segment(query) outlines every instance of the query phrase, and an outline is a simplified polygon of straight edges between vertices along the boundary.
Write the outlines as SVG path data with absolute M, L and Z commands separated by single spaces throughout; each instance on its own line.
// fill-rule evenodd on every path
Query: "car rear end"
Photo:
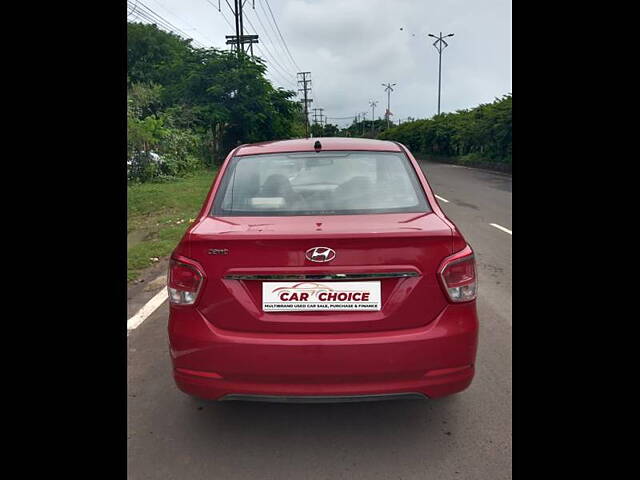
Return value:
M 236 149 L 224 163 L 197 221 L 191 226 L 172 256 L 169 275 L 170 306 L 169 339 L 176 383 L 184 392 L 204 398 L 308 401 L 357 400 L 406 397 L 434 398 L 464 390 L 473 378 L 477 342 L 476 277 L 473 253 L 453 224 L 443 215 L 417 163 L 405 148 L 390 142 L 370 142 L 348 150 L 343 143 L 321 140 L 325 148 L 316 152 L 312 142 Z

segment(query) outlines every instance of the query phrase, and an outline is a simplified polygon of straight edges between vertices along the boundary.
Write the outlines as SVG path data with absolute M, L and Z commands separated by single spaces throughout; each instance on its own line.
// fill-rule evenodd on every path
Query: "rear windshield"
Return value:
M 420 213 L 430 211 L 425 195 L 414 170 L 408 159 L 403 153 L 363 151 L 359 152 L 324 152 L 257 155 L 234 157 L 226 171 L 216 197 L 212 214 L 218 216 L 249 216 L 322 215 L 389 213 Z

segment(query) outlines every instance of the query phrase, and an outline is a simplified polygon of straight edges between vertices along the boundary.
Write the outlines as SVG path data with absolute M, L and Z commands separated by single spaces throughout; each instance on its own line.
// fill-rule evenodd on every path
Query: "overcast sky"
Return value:
M 397 83 L 391 95 L 392 119 L 429 118 L 437 112 L 438 54 L 428 33 L 454 33 L 442 55 L 442 111 L 454 111 L 490 101 L 512 91 L 511 0 L 246 0 L 244 10 L 245 34 L 259 34 L 260 50 L 253 51 L 267 60 L 269 67 L 268 78 L 277 86 L 295 90 L 297 68 L 311 72 L 313 107 L 322 107 L 330 122 L 346 127 L 351 120 L 332 120 L 367 111 L 367 119 L 371 118 L 370 100 L 376 100 L 375 118 L 384 116 L 387 99 L 382 83 Z M 150 10 L 205 46 L 226 49 L 225 35 L 236 34 L 224 19 L 234 26 L 233 15 L 225 0 L 221 0 L 222 13 L 218 12 L 218 0 L 129 0 L 128 14 L 137 5 L 129 21 Z M 271 18 L 269 6 L 293 59 L 289 58 Z

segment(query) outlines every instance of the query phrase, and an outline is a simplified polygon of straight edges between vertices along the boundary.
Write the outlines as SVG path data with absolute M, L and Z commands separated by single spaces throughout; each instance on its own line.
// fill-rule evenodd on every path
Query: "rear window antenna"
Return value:
M 322 147 L 320 141 L 318 140 L 317 139 L 314 145 L 314 148 L 316 152 L 318 152 L 320 151 Z

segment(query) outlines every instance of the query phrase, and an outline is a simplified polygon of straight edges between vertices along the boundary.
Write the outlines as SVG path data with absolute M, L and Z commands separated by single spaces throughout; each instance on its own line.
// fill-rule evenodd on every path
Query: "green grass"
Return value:
M 128 186 L 128 219 L 127 223 L 128 237 L 128 263 L 127 280 L 132 281 L 138 278 L 142 270 L 154 263 L 152 259 L 169 255 L 201 208 L 215 175 L 215 170 L 201 170 L 185 178 L 167 183 L 148 183 Z

